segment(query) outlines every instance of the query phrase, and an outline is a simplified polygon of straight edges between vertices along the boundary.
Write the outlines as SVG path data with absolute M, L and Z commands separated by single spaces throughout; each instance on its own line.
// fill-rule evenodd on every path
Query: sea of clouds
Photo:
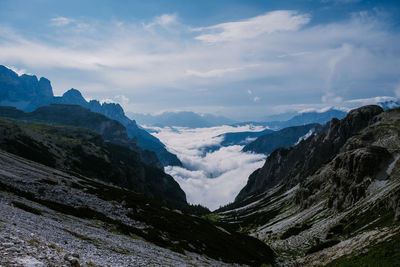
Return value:
M 198 128 L 194 129 L 179 127 L 151 128 L 156 131 L 152 133 L 164 143 L 169 151 L 177 155 L 183 164 L 183 167 L 171 166 L 165 167 L 165 171 L 174 177 L 186 194 L 188 202 L 192 204 L 200 204 L 207 207 L 212 210 L 229 203 L 233 201 L 238 192 L 244 187 L 250 174 L 255 170 L 263 166 L 266 156 L 262 154 L 258 154 L 242 152 L 243 145 L 235 145 L 227 147 L 223 147 L 209 153 L 206 147 L 217 146 L 223 141 L 223 137 L 217 136 L 224 133 L 231 132 L 254 131 L 260 131 L 265 128 L 249 125 L 237 127 L 229 126 L 222 126 L 206 128 Z

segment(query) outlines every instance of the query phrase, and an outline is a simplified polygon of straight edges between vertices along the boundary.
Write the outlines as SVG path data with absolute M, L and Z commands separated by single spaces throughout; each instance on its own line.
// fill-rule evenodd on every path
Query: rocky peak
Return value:
M 302 141 L 292 148 L 275 150 L 267 159 L 263 167 L 257 170 L 250 176 L 246 186 L 241 191 L 237 197 L 236 202 L 258 193 L 261 193 L 277 184 L 281 184 L 287 187 L 293 186 L 307 177 L 311 175 L 322 166 L 334 158 L 340 151 L 342 147 L 348 139 L 373 122 L 373 118 L 377 115 L 383 112 L 382 107 L 371 105 L 352 110 L 343 120 L 332 119 L 329 124 L 329 128 L 326 132 L 322 132 L 312 137 Z
M 63 103 L 70 104 L 85 106 L 87 105 L 87 101 L 84 98 L 79 90 L 72 88 L 63 94 L 61 102 Z
M 10 79 L 14 79 L 18 78 L 18 74 L 13 71 L 10 69 L 2 65 L 0 65 L 0 81 L 8 80 Z
M 52 98 L 53 96 L 53 92 L 51 84 L 49 80 L 43 77 L 41 77 L 39 81 L 39 94 L 44 97 L 48 98 Z

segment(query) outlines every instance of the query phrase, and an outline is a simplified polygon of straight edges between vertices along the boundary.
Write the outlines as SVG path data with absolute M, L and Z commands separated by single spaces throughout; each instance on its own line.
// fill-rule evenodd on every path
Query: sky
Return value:
M 114 1 L 110 0 L 64 1 L 40 0 L 0 0 L 0 64 L 8 66 L 21 73 L 29 73 L 48 78 L 52 83 L 55 95 L 59 95 L 71 88 L 79 89 L 86 98 L 118 102 L 128 111 L 138 113 L 159 113 L 165 111 L 191 111 L 221 115 L 237 120 L 250 120 L 270 114 L 330 106 L 345 106 L 349 103 L 362 103 L 367 99 L 379 97 L 400 97 L 400 1 L 334 0 L 274 1 L 224 0 L 206 1 L 202 0 Z

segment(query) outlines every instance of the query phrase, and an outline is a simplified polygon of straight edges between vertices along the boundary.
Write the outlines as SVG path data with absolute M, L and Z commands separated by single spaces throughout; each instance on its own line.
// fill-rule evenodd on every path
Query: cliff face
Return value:
M 332 119 L 327 130 L 323 132 L 316 134 L 307 139 L 302 141 L 294 147 L 277 149 L 268 157 L 263 167 L 257 170 L 250 176 L 246 186 L 240 192 L 236 198 L 237 202 L 257 193 L 260 193 L 282 182 L 288 186 L 292 186 L 303 180 L 308 176 L 312 174 L 324 164 L 328 163 L 337 154 L 348 139 L 370 124 L 372 118 L 383 111 L 379 106 L 366 106 L 361 108 L 353 110 L 342 120 Z
M 31 111 L 41 105 L 46 105 L 52 102 L 53 97 L 53 93 L 50 81 L 45 78 L 41 78 L 38 80 L 36 76 L 26 75 L 26 74 L 19 76 L 11 70 L 5 67 L 0 65 L 0 105 L 11 105 L 26 110 Z
M 356 266 L 371 262 L 389 266 L 395 262 L 399 254 L 390 249 L 400 245 L 400 228 L 398 223 L 400 219 L 400 109 L 384 111 L 378 106 L 366 106 L 352 111 L 342 120 L 332 120 L 324 131 L 312 136 L 289 149 L 278 149 L 271 154 L 263 167 L 252 174 L 246 186 L 240 193 L 235 202 L 215 212 L 221 222 L 229 222 L 234 229 L 241 229 L 271 245 L 278 253 L 278 258 L 282 265 L 305 266 L 326 265 L 339 266 L 348 264 Z
M 94 112 L 102 114 L 113 120 L 119 121 L 125 128 L 129 137 L 137 139 L 140 147 L 144 150 L 149 150 L 154 152 L 163 166 L 172 165 L 182 165 L 177 156 L 166 150 L 165 145 L 161 143 L 158 139 L 144 130 L 138 127 L 135 121 L 128 118 L 119 104 L 111 103 L 105 103 L 101 104 L 96 100 L 92 100 L 88 103 L 77 89 L 71 89 L 66 92 L 60 97 L 54 97 L 50 81 L 43 77 L 38 80 L 36 76 L 26 74 L 19 76 L 13 71 L 5 67 L 0 65 L 0 106 L 12 106 L 27 112 L 31 112 L 39 107 L 45 106 L 51 104 L 65 104 L 78 105 L 89 109 Z

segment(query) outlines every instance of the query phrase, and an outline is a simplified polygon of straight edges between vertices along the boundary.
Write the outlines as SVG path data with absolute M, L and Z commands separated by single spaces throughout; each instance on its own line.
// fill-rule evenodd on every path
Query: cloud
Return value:
M 380 95 L 395 96 L 400 72 L 400 47 L 393 45 L 400 42 L 400 34 L 383 19 L 370 11 L 368 16 L 357 14 L 341 21 L 319 24 L 310 24 L 311 16 L 302 12 L 280 10 L 239 21 L 233 21 L 200 28 L 193 32 L 189 26 L 176 21 L 177 17 L 161 15 L 148 24 L 154 23 L 150 30 L 144 28 L 141 22 L 105 21 L 88 23 L 90 30 L 76 31 L 78 19 L 67 26 L 54 29 L 42 38 L 0 25 L 0 63 L 47 76 L 51 80 L 56 92 L 61 93 L 71 85 L 98 99 L 112 98 L 116 95 L 123 95 L 136 101 L 125 104 L 128 111 L 141 112 L 156 112 L 161 110 L 182 109 L 200 110 L 206 113 L 217 111 L 222 115 L 248 120 L 260 114 L 264 115 L 287 108 L 298 110 L 311 107 L 337 106 L 343 101 Z M 196 37 L 211 34 L 215 42 L 199 41 Z M 254 94 L 250 97 L 242 97 L 248 87 Z M 263 99 L 258 104 L 254 104 L 254 96 Z M 167 25 L 168 31 L 160 25 Z
M 143 27 L 146 29 L 150 29 L 153 27 L 157 26 L 166 27 L 177 22 L 177 15 L 175 14 L 163 14 L 163 15 L 155 17 L 153 21 L 147 24 L 143 24 Z
M 310 16 L 306 14 L 300 14 L 295 11 L 290 11 L 282 10 L 280 11 L 275 11 L 267 13 L 266 14 L 241 21 L 224 23 L 206 27 L 196 28 L 195 31 L 206 32 L 211 32 L 209 33 L 204 33 L 196 37 L 197 40 L 200 40 L 205 42 L 212 43 L 227 41 L 232 41 L 244 39 L 251 39 L 264 34 L 270 34 L 282 31 L 293 31 L 297 30 L 302 26 L 306 24 L 310 21 Z
M 176 154 L 183 163 L 183 167 L 169 166 L 165 168 L 166 172 L 173 176 L 185 192 L 190 203 L 197 204 L 201 204 L 211 209 L 215 209 L 222 205 L 232 202 L 237 194 L 246 183 L 249 176 L 255 169 L 260 168 L 263 164 L 265 159 L 265 155 L 259 154 L 245 153 L 241 151 L 244 146 L 237 146 L 223 147 L 216 151 L 207 153 L 206 147 L 220 144 L 223 139 L 217 136 L 223 133 L 229 132 L 252 131 L 259 131 L 265 128 L 246 125 L 240 127 L 224 126 L 207 128 L 189 129 L 180 127 L 152 128 L 158 131 L 154 135 L 167 145 L 167 149 Z
M 75 22 L 75 20 L 70 18 L 62 17 L 55 17 L 50 20 L 50 25 L 53 26 L 60 27 L 68 25 L 74 22 Z
M 196 76 L 202 78 L 203 78 L 221 77 L 228 73 L 234 73 L 244 68 L 226 68 L 224 69 L 215 69 L 203 72 L 191 70 L 187 70 L 186 73 L 187 75 L 192 76 Z
M 129 103 L 129 98 L 123 95 L 117 95 L 112 98 L 113 99 L 109 98 L 103 99 L 99 102 L 104 103 L 117 103 L 123 106 Z
M 16 73 L 19 75 L 17 76 L 20 76 L 24 74 L 33 75 L 29 73 L 24 69 L 19 69 L 15 67 L 11 66 L 7 66 L 9 65 L 5 66 L 10 69 Z
M 260 97 L 256 96 L 253 98 L 253 102 L 255 102 L 255 103 L 259 101 L 260 101 Z

